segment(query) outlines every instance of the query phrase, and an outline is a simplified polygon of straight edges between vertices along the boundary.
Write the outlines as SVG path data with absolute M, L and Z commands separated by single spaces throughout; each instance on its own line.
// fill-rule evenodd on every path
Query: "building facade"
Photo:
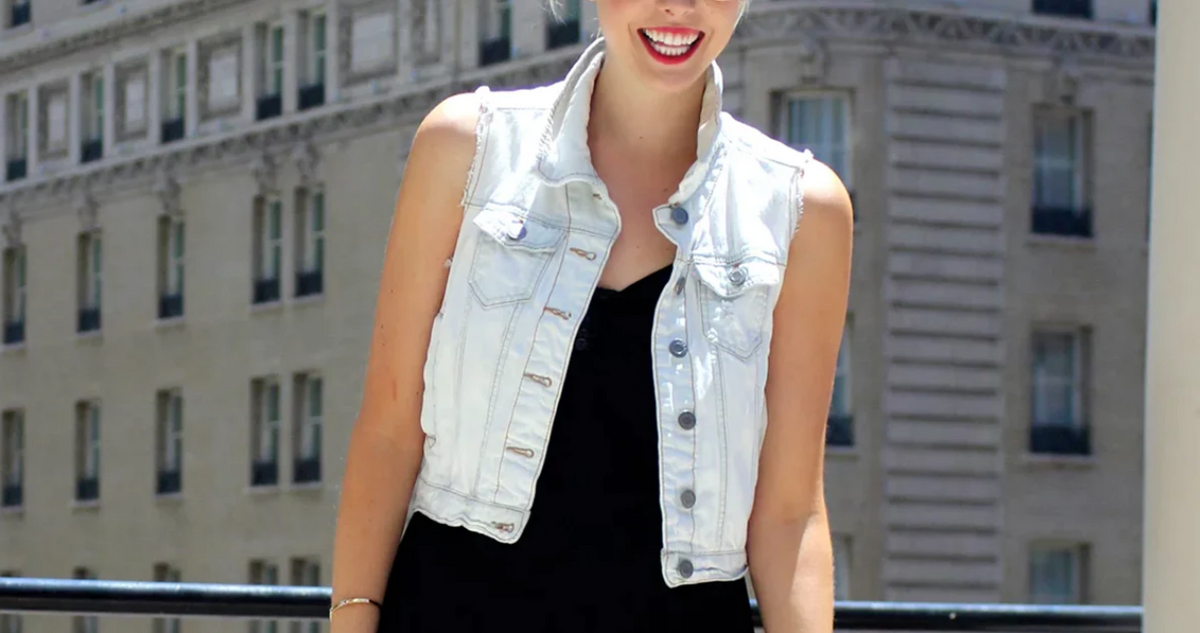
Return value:
M 328 585 L 338 483 L 359 399 L 384 243 L 411 135 L 424 114 L 443 97 L 486 83 L 498 89 L 548 83 L 562 77 L 596 29 L 593 3 L 567 2 L 563 21 L 550 19 L 535 0 L 146 0 L 125 4 L 104 0 L 3 0 L 0 36 L 0 223 L 3 227 L 3 347 L 0 351 L 0 573 L 40 577 Z M 964 0 L 955 4 L 832 0 L 756 0 L 721 62 L 729 111 L 784 141 L 811 149 L 843 176 L 856 205 L 854 283 L 827 434 L 826 491 L 836 540 L 838 595 L 847 599 L 1134 604 L 1140 601 L 1143 372 L 1153 57 L 1153 5 L 1142 0 Z M 0 616 L 0 633 L 106 629 L 119 625 L 85 617 Z M 121 621 L 122 628 L 218 630 L 215 621 Z M 286 623 L 259 622 L 263 633 Z

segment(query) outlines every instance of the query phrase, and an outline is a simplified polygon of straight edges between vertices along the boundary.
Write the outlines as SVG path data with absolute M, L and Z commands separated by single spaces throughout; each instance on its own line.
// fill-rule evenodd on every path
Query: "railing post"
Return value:
M 1158 21 L 1156 68 L 1152 228 L 1150 253 L 1146 388 L 1143 603 L 1145 608 L 1144 633 L 1177 633 L 1194 630 L 1200 618 L 1200 600 L 1196 600 L 1195 575 L 1200 566 L 1200 547 L 1196 546 L 1200 527 L 1200 459 L 1196 459 L 1200 444 L 1200 296 L 1195 287 L 1196 272 L 1200 267 L 1200 214 L 1196 210 L 1195 173 L 1195 149 L 1200 143 L 1200 127 L 1196 123 L 1196 109 L 1200 102 L 1200 82 L 1196 81 L 1195 61 L 1200 58 L 1200 41 L 1193 36 L 1200 28 L 1200 3 L 1178 0 L 1164 3 L 1165 19 Z

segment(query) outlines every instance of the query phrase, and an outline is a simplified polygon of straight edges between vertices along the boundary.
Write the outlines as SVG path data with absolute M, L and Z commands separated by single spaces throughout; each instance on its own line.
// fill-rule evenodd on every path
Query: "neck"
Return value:
M 589 139 L 603 138 L 605 142 L 641 157 L 655 159 L 679 156 L 682 152 L 689 160 L 694 160 L 697 153 L 697 137 L 706 82 L 706 75 L 685 92 L 677 94 L 652 91 L 641 86 L 618 66 L 605 59 L 597 77 L 593 93 L 589 121 Z

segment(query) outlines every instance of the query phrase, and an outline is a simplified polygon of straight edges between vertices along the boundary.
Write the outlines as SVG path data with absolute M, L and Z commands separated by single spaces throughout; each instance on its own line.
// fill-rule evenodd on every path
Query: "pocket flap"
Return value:
M 732 263 L 716 263 L 694 262 L 697 273 L 703 284 L 712 290 L 718 296 L 729 299 L 740 296 L 752 288 L 760 286 L 769 286 L 779 284 L 782 278 L 782 267 L 778 263 L 760 258 L 748 258 Z
M 474 225 L 504 246 L 537 251 L 554 249 L 566 232 L 563 228 L 547 224 L 533 217 L 523 216 L 517 209 L 496 206 L 483 208 L 473 220 Z

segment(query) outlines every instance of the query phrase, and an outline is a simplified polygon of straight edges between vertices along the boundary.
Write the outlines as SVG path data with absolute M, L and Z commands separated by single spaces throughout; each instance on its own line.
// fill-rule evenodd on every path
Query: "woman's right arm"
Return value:
M 475 134 L 480 99 L 473 94 L 454 95 L 437 106 L 419 126 L 406 164 L 387 241 L 359 412 L 352 430 L 345 460 L 333 547 L 332 594 L 334 604 L 343 598 L 364 597 L 382 601 L 413 487 L 421 463 L 424 439 L 419 420 L 424 387 L 423 373 L 434 317 L 440 308 L 448 275 L 446 261 L 452 257 L 463 215 L 460 202 L 476 147 Z M 353 605 L 339 610 L 331 620 L 331 633 L 376 633 L 379 613 L 370 605 Z

